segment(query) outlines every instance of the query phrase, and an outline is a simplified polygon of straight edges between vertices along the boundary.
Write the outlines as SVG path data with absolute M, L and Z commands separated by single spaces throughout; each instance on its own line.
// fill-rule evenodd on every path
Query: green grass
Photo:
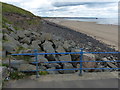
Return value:
M 0 66 L 4 66 L 9 67 L 9 65 L 8 64 L 4 64 L 0 63 Z
M 20 72 L 15 71 L 17 72 L 12 72 L 10 76 L 11 79 L 18 79 L 16 80 L 24 78 L 26 75 Z
M 2 13 L 13 13 L 22 15 L 27 16 L 32 16 L 30 17 L 34 16 L 32 13 L 23 9 L 9 4 L 3 3 L 2 4 Z
M 30 56 L 24 56 L 20 55 L 22 56 L 15 56 L 13 57 L 19 60 L 22 59 L 20 60 L 24 60 L 28 62 L 32 59 L 31 58 Z
M 34 28 L 33 29 L 40 26 L 40 22 L 41 18 L 37 16 L 36 16 L 30 12 L 18 7 L 16 7 L 16 6 L 5 3 L 2 3 L 2 27 L 4 28 L 8 28 L 6 25 L 6 23 L 11 24 L 15 29 L 16 30 L 21 30 L 30 28 Z
M 39 75 L 47 75 L 49 73 L 46 71 L 41 71 L 40 70 Z

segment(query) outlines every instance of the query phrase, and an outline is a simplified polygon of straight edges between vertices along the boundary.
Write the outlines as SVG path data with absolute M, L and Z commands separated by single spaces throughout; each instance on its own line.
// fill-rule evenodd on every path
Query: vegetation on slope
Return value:
M 23 9 L 9 4 L 3 3 L 2 4 L 2 26 L 3 28 L 7 28 L 6 22 L 8 24 L 12 24 L 13 26 L 16 30 L 29 29 L 38 30 L 40 28 L 41 22 L 41 18 L 36 16 L 30 12 Z

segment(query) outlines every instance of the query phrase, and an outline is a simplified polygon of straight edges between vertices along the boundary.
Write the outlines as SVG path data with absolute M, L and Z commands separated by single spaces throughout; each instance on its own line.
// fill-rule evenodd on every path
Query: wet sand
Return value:
M 58 19 L 45 19 L 49 21 L 57 24 L 60 25 L 67 27 L 76 31 L 79 32 L 86 34 L 89 36 L 90 36 L 96 39 L 97 40 L 98 40 L 104 43 L 109 45 L 113 48 L 114 47 L 117 51 L 118 49 L 118 26 L 116 25 L 111 25 L 97 24 L 94 22 L 88 22 L 74 21 L 70 20 Z

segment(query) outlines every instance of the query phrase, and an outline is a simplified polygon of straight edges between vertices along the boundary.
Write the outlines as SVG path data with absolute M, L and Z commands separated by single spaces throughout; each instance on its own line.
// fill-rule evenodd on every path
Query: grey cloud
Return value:
M 59 7 L 72 6 L 86 5 L 90 7 L 91 6 L 92 7 L 100 5 L 105 5 L 113 3 L 114 2 L 56 2 L 52 4 L 54 5 L 52 6 Z

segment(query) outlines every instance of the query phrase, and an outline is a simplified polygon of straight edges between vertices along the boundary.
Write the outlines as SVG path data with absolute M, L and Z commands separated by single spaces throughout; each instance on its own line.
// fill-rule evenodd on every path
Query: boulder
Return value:
M 63 45 L 63 46 L 65 49 L 65 50 L 70 52 L 70 48 L 71 46 L 66 40 Z
M 56 49 L 57 48 L 60 46 L 63 46 L 63 43 L 61 41 L 57 41 L 56 40 L 52 41 Z
M 42 45 L 43 50 L 47 53 L 55 53 L 55 51 L 53 47 L 53 43 L 49 41 L 45 41 Z M 53 61 L 56 60 L 55 57 L 55 55 L 46 55 L 46 57 L 49 61 Z
M 39 46 L 41 43 L 41 41 L 39 40 L 34 40 L 36 41 L 32 41 L 32 43 L 31 48 L 34 49 L 40 49 L 41 51 L 41 47 Z
M 41 50 L 41 48 L 39 46 L 39 45 L 34 44 L 36 45 L 33 44 L 29 47 L 32 49 L 36 49 Z
M 106 62 L 109 67 L 114 68 L 119 68 L 111 62 Z M 110 61 L 106 58 L 102 58 L 102 61 Z
M 77 58 L 81 57 L 80 56 L 80 54 L 71 54 L 72 58 L 73 61 L 77 61 Z M 71 48 L 71 52 L 80 52 L 80 49 Z
M 41 41 L 39 40 L 34 40 L 33 42 L 32 40 L 32 44 L 36 45 L 34 44 L 38 45 L 41 44 Z
M 55 51 L 52 45 L 53 45 L 53 43 L 48 41 L 45 41 L 42 45 L 45 52 L 50 53 L 55 53 Z
M 8 41 L 9 42 L 13 43 L 18 46 L 20 46 L 20 43 L 11 36 L 7 34 L 4 34 L 4 39 Z
M 57 71 L 48 71 L 52 69 L 57 69 L 54 67 L 52 67 L 48 69 L 47 68 L 48 72 L 47 70 L 48 74 L 59 74 L 59 72 Z
M 54 35 L 52 35 L 52 41 L 59 41 L 64 42 L 64 39 L 61 37 Z
M 73 69 L 73 68 L 72 64 L 69 63 L 65 63 L 63 67 L 65 69 Z M 74 73 L 76 71 L 74 70 L 64 70 L 64 74 Z
M 9 72 L 7 67 L 3 66 L 5 67 L 2 66 L 2 71 L 1 69 L 2 73 L 2 80 L 4 80 L 9 76 Z M 1 68 L 1 67 L 0 66 L 0 68 Z
M 23 48 L 28 49 L 28 47 L 29 47 L 26 43 L 22 45 Z
M 3 34 L 8 33 L 6 34 L 10 34 L 10 31 L 6 28 L 2 28 L 2 30 Z
M 64 56 L 59 56 L 59 60 L 62 61 L 71 61 L 71 56 L 69 55 L 62 55 Z
M 46 55 L 46 57 L 48 60 L 49 61 L 57 61 L 57 57 L 56 59 L 55 55 Z
M 27 30 L 24 31 L 25 36 L 30 37 L 31 33 L 32 35 L 31 31 Z
M 39 55 L 38 57 L 38 61 L 41 62 L 48 62 L 48 61 L 43 55 Z
M 56 50 L 57 53 L 66 52 L 64 48 L 62 46 L 58 46 L 58 48 Z
M 16 31 L 11 24 L 6 23 L 7 28 L 12 31 L 15 32 L 16 32 Z
M 80 61 L 80 54 L 71 54 L 72 61 Z M 71 48 L 71 52 L 80 52 L 80 49 Z M 78 62 L 74 62 L 71 64 L 75 67 L 76 67 Z
M 3 49 L 1 56 L 2 54 L 2 58 L 5 58 L 7 54 L 5 49 L 4 51 Z
M 54 67 L 58 69 L 58 68 L 62 68 L 61 67 L 58 63 L 51 63 L 47 65 L 47 68 L 51 68 Z
M 47 58 L 46 58 L 42 55 L 38 55 L 38 62 L 41 62 L 41 65 L 47 65 L 49 63 L 45 63 L 43 62 L 48 62 Z M 31 61 L 36 61 L 34 56 L 32 59 L 31 57 Z
M 71 40 L 67 40 L 69 41 L 65 41 L 71 46 L 69 47 L 73 47 L 73 49 L 76 45 L 77 44 L 73 41 Z
M 11 36 L 7 34 L 4 34 L 4 37 L 3 37 L 5 40 L 13 42 L 15 39 Z
M 32 49 L 28 49 L 26 50 L 22 50 L 21 53 L 34 53 Z
M 36 36 L 40 36 L 40 34 L 36 32 L 32 32 L 32 34 Z
M 13 32 L 9 35 L 12 37 L 16 40 L 20 39 L 19 38 L 18 35 Z
M 26 37 L 24 38 L 19 42 L 23 43 L 30 44 L 31 40 L 30 38 Z
M 39 69 L 42 70 L 46 70 L 47 68 L 45 66 L 41 65 L 39 65 Z
M 19 68 L 18 67 L 18 71 L 27 71 L 36 70 L 36 66 L 29 64 L 21 64 Z
M 26 64 L 28 63 L 24 60 L 10 60 L 10 64 L 12 68 L 16 69 L 20 69 L 19 68 L 21 64 Z M 1 63 L 8 65 L 9 67 L 9 60 L 3 60 L 3 62 Z
M 16 48 L 17 48 L 17 45 L 11 42 L 7 42 L 3 43 L 3 50 L 5 50 L 10 53 L 14 53 Z
M 32 41 L 36 40 L 36 35 L 32 35 L 29 37 L 31 40 Z
M 47 40 L 51 40 L 52 39 L 52 35 L 49 33 L 42 33 L 41 37 L 41 41 Z
M 18 37 L 23 38 L 25 38 L 25 34 L 23 30 L 17 30 L 17 33 Z
M 91 54 L 84 54 L 83 57 L 83 61 L 96 61 L 95 55 Z M 95 68 L 97 64 L 95 63 L 97 62 L 83 62 L 83 67 L 86 68 Z M 88 71 L 95 71 L 93 69 L 91 70 L 85 70 Z

